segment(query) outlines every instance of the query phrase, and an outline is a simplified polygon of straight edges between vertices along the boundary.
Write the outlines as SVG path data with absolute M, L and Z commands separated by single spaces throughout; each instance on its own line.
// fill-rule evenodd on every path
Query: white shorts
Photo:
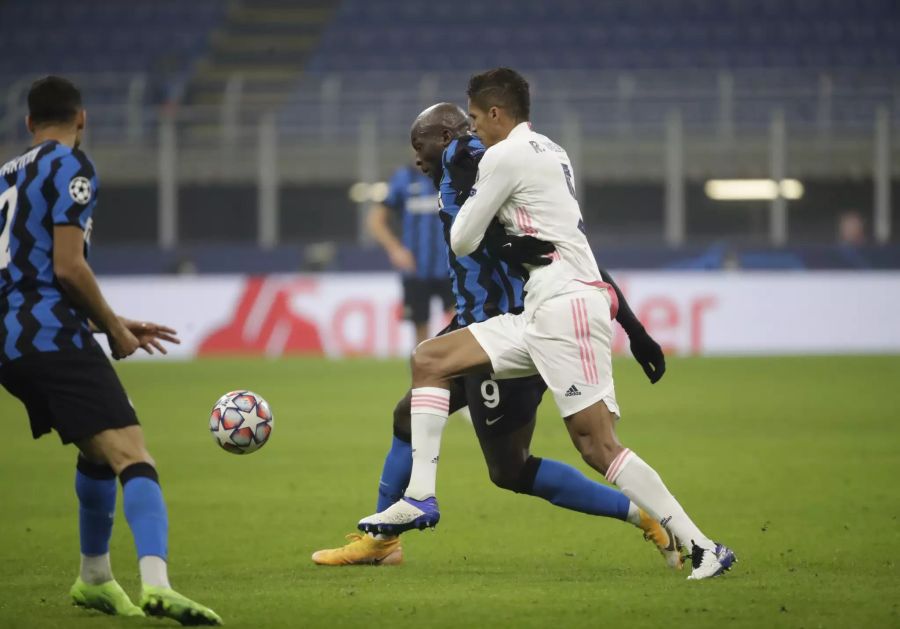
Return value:
M 611 364 L 612 324 L 610 314 L 611 301 L 606 288 L 588 288 L 553 297 L 542 303 L 529 320 L 525 314 L 496 316 L 483 322 L 471 324 L 467 327 L 490 358 L 495 378 L 500 379 L 516 378 L 540 373 L 553 395 L 562 416 L 567 417 L 602 400 L 611 412 L 618 416 L 620 412 L 616 401 Z

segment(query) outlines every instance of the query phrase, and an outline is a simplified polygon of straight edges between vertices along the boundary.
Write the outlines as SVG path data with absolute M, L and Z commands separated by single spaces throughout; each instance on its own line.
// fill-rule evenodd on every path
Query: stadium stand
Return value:
M 900 64 L 900 5 L 890 0 L 682 0 L 634 0 L 626 3 L 609 0 L 501 0 L 489 3 L 465 0 L 438 7 L 411 0 L 345 0 L 309 62 L 309 80 L 298 87 L 297 96 L 319 89 L 315 79 L 341 74 L 346 97 L 355 92 L 390 91 L 399 102 L 404 91 L 418 95 L 422 73 L 432 73 L 436 96 L 447 97 L 446 85 L 458 86 L 467 71 L 505 63 L 529 72 L 537 88 L 536 95 L 565 93 L 568 108 L 588 122 L 588 131 L 604 132 L 622 124 L 622 109 L 627 110 L 627 124 L 659 126 L 672 106 L 682 103 L 687 126 L 704 127 L 718 117 L 720 76 L 728 72 L 736 90 L 735 125 L 752 128 L 768 125 L 771 106 L 783 106 L 789 124 L 812 126 L 821 116 L 816 99 L 827 79 L 834 98 L 829 122 L 838 128 L 868 124 L 874 103 L 893 98 Z M 297 118 L 315 116 L 312 110 L 301 112 L 302 98 L 296 98 L 294 112 Z M 351 107 L 345 116 L 353 121 L 359 116 Z M 437 49 L 452 54 L 432 54 Z
M 329 77 L 340 76 L 344 127 L 354 131 L 365 104 L 353 95 L 382 96 L 382 109 L 390 109 L 392 101 L 421 100 L 423 74 L 431 74 L 435 96 L 448 97 L 471 70 L 505 62 L 527 71 L 535 79 L 536 95 L 566 93 L 566 106 L 602 131 L 621 124 L 624 101 L 629 124 L 659 125 L 673 104 L 684 103 L 685 124 L 701 126 L 716 118 L 721 72 L 732 74 L 736 93 L 734 117 L 737 125 L 764 126 L 771 104 L 784 105 L 789 123 L 812 125 L 820 115 L 815 101 L 825 75 L 833 88 L 832 124 L 838 127 L 865 124 L 871 116 L 872 104 L 893 96 L 900 64 L 900 5 L 891 0 L 634 0 L 626 3 L 609 0 L 500 0 L 491 3 L 463 0 L 441 7 L 410 0 L 312 0 L 301 3 L 279 0 L 108 1 L 12 0 L 0 4 L 0 40 L 11 43 L 0 62 L 0 77 L 8 84 L 36 72 L 115 73 L 122 76 L 90 94 L 94 103 L 118 103 L 128 98 L 128 74 L 146 75 L 144 103 L 178 100 L 195 105 L 220 105 L 229 79 L 237 77 L 243 83 L 242 104 L 246 112 L 281 104 L 285 124 L 321 125 L 321 105 L 309 99 Z
M 674 2 L 667 0 L 560 0 L 552 3 L 535 0 L 461 0 L 440 6 L 409 0 L 345 0 L 309 67 L 316 72 L 375 70 L 449 71 L 501 62 L 532 70 L 675 68 L 735 69 L 740 68 L 893 68 L 900 62 L 900 10 L 893 0 L 685 0 Z M 429 50 L 452 51 L 452 54 L 427 54 Z
M 586 218 L 619 240 L 660 236 L 665 120 L 677 109 L 685 127 L 685 156 L 691 247 L 643 258 L 665 267 L 832 268 L 900 266 L 900 252 L 885 248 L 854 252 L 808 244 L 833 242 L 836 215 L 849 208 L 870 215 L 872 143 L 876 107 L 887 107 L 893 128 L 900 128 L 900 4 L 895 0 L 462 0 L 442 5 L 403 0 L 0 0 L 0 38 L 6 45 L 0 63 L 0 146 L 11 153 L 26 137 L 21 121 L 24 90 L 37 73 L 62 72 L 82 82 L 91 116 L 89 147 L 102 172 L 106 202 L 141 210 L 107 218 L 97 236 L 105 250 L 96 261 L 101 271 L 174 270 L 189 258 L 199 271 L 232 269 L 242 256 L 223 256 L 203 239 L 253 246 L 257 159 L 254 150 L 221 151 L 228 92 L 236 88 L 237 147 L 256 147 L 261 113 L 276 111 L 281 168 L 282 243 L 347 242 L 357 238 L 357 211 L 345 191 L 359 176 L 361 125 L 368 120 L 377 127 L 377 178 L 407 157 L 406 132 L 413 114 L 437 100 L 459 101 L 470 72 L 505 62 L 524 71 L 533 85 L 534 121 L 544 131 L 564 142 L 570 120 L 584 139 L 581 172 L 586 191 Z M 765 239 L 764 208 L 736 208 L 728 215 L 702 197 L 702 180 L 709 176 L 768 176 L 769 129 L 775 109 L 783 110 L 790 140 L 789 170 L 808 184 L 807 200 L 791 204 L 792 237 L 801 248 L 784 255 L 740 240 Z M 161 112 L 178 112 L 180 248 L 161 256 L 135 246 L 157 242 L 156 141 Z M 384 259 L 355 245 L 338 245 L 327 268 L 384 269 Z M 276 249 L 254 258 L 254 272 L 312 267 L 301 248 Z M 638 250 L 604 245 L 615 263 L 634 266 Z M 252 226 L 236 232 L 210 220 L 223 215 Z M 128 266 L 113 244 L 126 242 L 140 268 Z M 300 206 L 319 213 L 313 228 L 298 210 Z
M 0 63 L 0 76 L 22 76 L 52 72 L 71 74 L 104 73 L 147 73 L 162 91 L 154 94 L 159 98 L 168 96 L 168 88 L 185 79 L 193 63 L 208 45 L 210 32 L 224 17 L 225 4 L 219 0 L 110 2 L 106 0 L 43 0 L 36 2 L 25 0 L 11 0 L 0 5 L 0 39 L 6 43 Z M 97 97 L 111 101 L 122 96 L 111 92 Z

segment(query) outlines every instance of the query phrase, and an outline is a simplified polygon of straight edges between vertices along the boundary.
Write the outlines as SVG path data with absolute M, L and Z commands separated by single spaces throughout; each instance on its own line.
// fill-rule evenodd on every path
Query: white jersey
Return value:
M 533 315 L 538 306 L 550 297 L 585 288 L 585 284 L 602 281 L 597 264 L 586 237 L 580 207 L 575 197 L 574 178 L 571 163 L 565 151 L 547 137 L 532 131 L 528 122 L 516 126 L 504 140 L 486 150 L 479 165 L 478 176 L 470 196 L 462 206 L 451 228 L 451 248 L 457 256 L 469 255 L 478 247 L 492 218 L 496 215 L 509 234 L 517 236 L 529 235 L 553 243 L 556 249 L 551 265 L 528 268 L 530 277 L 526 285 L 525 311 Z

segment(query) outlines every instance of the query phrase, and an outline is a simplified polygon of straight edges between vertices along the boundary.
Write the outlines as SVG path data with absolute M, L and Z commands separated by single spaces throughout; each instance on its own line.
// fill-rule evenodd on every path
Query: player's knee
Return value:
M 123 470 L 136 463 L 146 463 L 155 467 L 155 462 L 146 448 L 140 433 L 134 432 L 127 435 L 118 435 L 114 438 L 103 440 L 99 445 L 100 452 L 108 465 L 114 470 L 117 475 Z
M 593 468 L 601 473 L 605 474 L 612 462 L 622 449 L 621 445 L 613 441 L 595 437 L 579 440 L 578 445 L 578 449 L 584 461 Z
M 502 463 L 489 463 L 488 468 L 490 479 L 497 487 L 517 493 L 528 494 L 532 493 L 537 468 L 540 464 L 541 459 L 530 455 L 523 461 L 506 461 Z
M 490 478 L 493 484 L 502 489 L 513 491 L 518 491 L 519 483 L 519 470 L 507 465 L 498 464 L 489 465 L 488 469 Z
M 414 381 L 436 377 L 442 377 L 441 366 L 441 358 L 432 341 L 428 340 L 418 345 L 414 351 L 411 360 L 412 375 Z
M 146 449 L 142 448 L 136 449 L 124 449 L 118 450 L 108 455 L 107 459 L 111 468 L 115 471 L 117 475 L 123 470 L 133 465 L 141 463 L 145 463 L 155 467 L 155 462 Z
M 406 441 L 410 441 L 411 435 L 411 421 L 410 417 L 411 409 L 410 395 L 407 395 L 396 404 L 393 413 L 393 434 L 402 440 Z

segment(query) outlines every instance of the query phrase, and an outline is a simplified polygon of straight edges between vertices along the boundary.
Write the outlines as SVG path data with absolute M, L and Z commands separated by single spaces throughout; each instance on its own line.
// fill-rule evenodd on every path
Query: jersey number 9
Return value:
M 497 382 L 491 379 L 481 382 L 481 393 L 484 400 L 484 406 L 492 409 L 498 407 L 500 402 L 499 389 Z

